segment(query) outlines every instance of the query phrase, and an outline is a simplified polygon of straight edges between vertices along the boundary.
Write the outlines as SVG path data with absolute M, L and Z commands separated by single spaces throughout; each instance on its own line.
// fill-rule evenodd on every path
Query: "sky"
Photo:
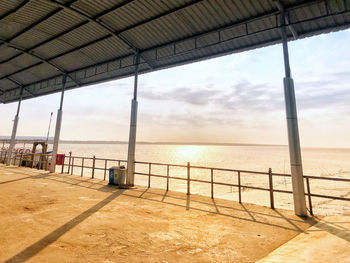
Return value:
M 287 144 L 287 135 L 283 88 L 284 67 L 281 44 L 267 47 L 141 75 L 139 77 L 137 140 L 153 142 L 191 142 L 277 144 Z M 289 44 L 292 75 L 295 85 L 299 122 L 300 139 L 302 147 L 333 147 L 350 148 L 350 30 L 293 41 Z M 65 93 L 61 139 L 70 140 L 107 140 L 128 141 L 131 101 L 133 89 L 133 78 L 127 78 L 72 90 Z M 53 136 L 56 116 L 60 98 L 60 93 L 23 101 L 21 111 L 17 136 L 46 136 L 51 112 L 55 112 L 49 135 Z M 0 136 L 10 136 L 17 103 L 0 104 Z

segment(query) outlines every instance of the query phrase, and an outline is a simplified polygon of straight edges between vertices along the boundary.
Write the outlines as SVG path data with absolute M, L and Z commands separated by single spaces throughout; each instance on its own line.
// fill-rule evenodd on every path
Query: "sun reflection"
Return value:
M 205 146 L 198 146 L 188 145 L 185 145 L 181 146 L 177 146 L 176 149 L 175 154 L 177 159 L 180 159 L 186 162 L 198 162 L 202 157 L 204 150 L 205 150 Z

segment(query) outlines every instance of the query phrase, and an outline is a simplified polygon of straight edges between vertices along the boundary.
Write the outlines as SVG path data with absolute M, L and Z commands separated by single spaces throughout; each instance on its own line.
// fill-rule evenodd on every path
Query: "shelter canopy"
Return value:
M 0 0 L 0 103 L 16 102 L 20 96 L 20 89 L 24 88 L 23 99 L 27 99 L 61 91 L 63 75 L 67 76 L 67 90 L 109 80 L 127 77 L 135 73 L 135 53 L 139 52 L 140 56 L 139 72 L 143 73 L 223 55 L 270 45 L 281 42 L 279 9 L 274 0 L 115 0 Z M 350 24 L 350 0 L 285 0 L 281 2 L 287 12 L 288 35 L 291 40 L 348 28 Z

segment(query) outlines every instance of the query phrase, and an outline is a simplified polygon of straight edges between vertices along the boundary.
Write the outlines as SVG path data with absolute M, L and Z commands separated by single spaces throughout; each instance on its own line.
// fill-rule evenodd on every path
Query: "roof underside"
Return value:
M 135 70 L 135 53 L 139 51 L 140 59 L 139 72 L 143 73 L 218 56 L 266 46 L 280 42 L 280 25 L 279 10 L 273 0 L 146 0 L 0 0 L 0 104 L 17 101 L 23 88 L 23 100 L 61 91 L 63 75 L 67 76 L 66 90 L 114 79 L 122 78 L 132 75 Z M 281 1 L 287 13 L 288 33 L 290 39 L 304 37 L 348 28 L 350 24 L 350 0 L 287 0 Z

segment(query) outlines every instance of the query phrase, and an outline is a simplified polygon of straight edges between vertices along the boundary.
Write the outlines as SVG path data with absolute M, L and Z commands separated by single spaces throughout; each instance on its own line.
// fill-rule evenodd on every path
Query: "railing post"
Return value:
M 270 206 L 273 210 L 274 208 L 274 200 L 273 185 L 272 170 L 270 167 L 268 172 L 269 178 L 269 183 L 270 199 Z
M 35 153 L 32 153 L 32 159 L 31 157 L 32 163 L 31 168 L 34 168 L 34 165 Z
M 49 157 L 47 154 L 45 158 L 46 160 L 45 170 L 48 171 Z
M 42 158 L 42 153 L 40 153 L 39 158 L 38 165 L 37 169 L 39 170 L 41 168 Z
M 187 165 L 187 195 L 190 195 L 190 162 L 188 162 Z
M 106 176 L 107 166 L 107 159 L 105 160 L 104 173 L 104 180 L 106 180 Z M 120 166 L 120 165 L 119 164 L 119 166 Z
M 95 172 L 95 158 L 96 158 L 94 154 L 93 158 L 93 162 L 92 171 L 92 178 L 94 178 Z
M 68 169 L 67 174 L 71 173 L 70 172 L 70 168 L 71 162 L 72 152 L 69 152 L 69 158 Z
M 238 173 L 238 191 L 239 203 L 242 203 L 241 196 L 241 174 L 239 170 Z
M 149 163 L 149 167 L 148 180 L 148 188 L 150 188 L 151 182 L 151 163 Z
M 84 162 L 84 156 L 82 159 L 81 175 L 82 178 L 83 176 Z
M 18 166 L 21 167 L 21 166 L 23 159 L 23 151 L 21 154 L 20 161 Z
M 309 210 L 311 215 L 313 215 L 313 210 L 312 206 L 311 193 L 310 188 L 309 179 L 310 178 L 306 177 L 307 190 L 308 194 Z
M 17 152 L 16 150 L 13 164 L 15 167 L 16 163 L 17 157 Z
M 169 165 L 167 165 L 167 184 L 166 191 L 169 191 Z
M 74 159 L 76 158 L 72 157 L 72 162 L 71 171 L 71 175 L 73 175 L 74 161 Z
M 62 175 L 64 171 L 65 159 L 65 153 L 63 156 L 63 160 L 61 169 L 61 173 Z
M 211 199 L 215 198 L 214 197 L 214 185 L 213 180 L 214 182 L 213 178 L 213 174 L 214 172 L 212 167 L 211 170 Z

